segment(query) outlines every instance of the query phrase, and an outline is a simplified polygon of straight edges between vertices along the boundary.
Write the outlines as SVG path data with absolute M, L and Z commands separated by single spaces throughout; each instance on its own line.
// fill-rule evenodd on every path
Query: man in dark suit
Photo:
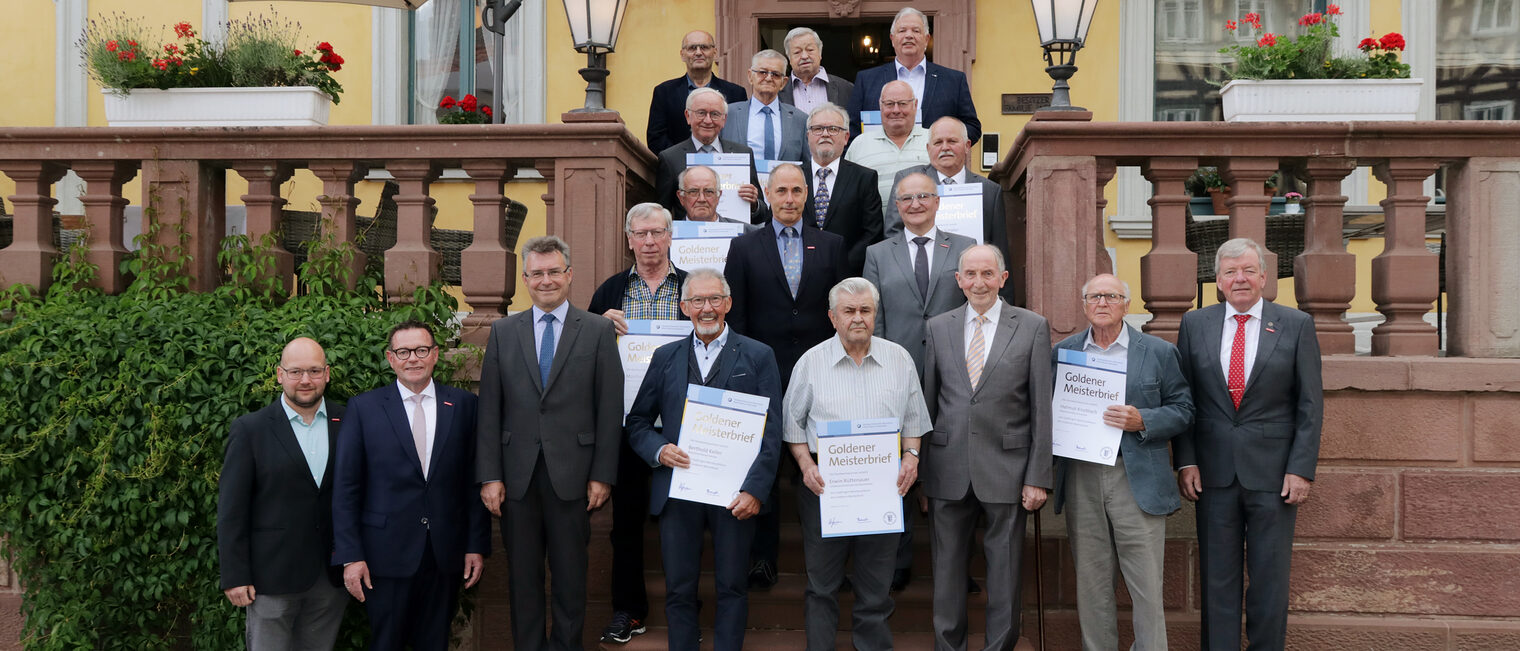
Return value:
M 890 36 L 896 57 L 893 62 L 862 71 L 858 75 L 847 107 L 850 114 L 852 133 L 860 133 L 861 112 L 878 110 L 877 102 L 883 86 L 890 81 L 899 80 L 909 83 L 919 101 L 920 119 L 916 123 L 927 126 L 944 116 L 958 117 L 966 126 L 971 144 L 980 138 L 981 127 L 969 89 L 966 76 L 963 72 L 925 61 L 925 53 L 931 38 L 927 18 L 919 10 L 908 7 L 899 11 L 892 22 Z
M 805 114 L 811 114 L 814 108 L 826 103 L 842 107 L 847 103 L 855 85 L 851 81 L 829 74 L 821 64 L 823 47 L 820 36 L 809 27 L 797 27 L 788 32 L 784 40 L 784 47 L 792 69 L 791 76 L 780 92 L 781 101 L 795 106 Z
M 785 163 L 772 171 L 766 193 L 774 215 L 769 225 L 732 240 L 724 273 L 733 290 L 733 306 L 726 320 L 733 329 L 774 349 L 784 388 L 796 362 L 807 349 L 833 335 L 834 329 L 828 315 L 828 291 L 843 277 L 846 263 L 842 238 L 805 223 L 802 216 L 809 191 L 801 168 Z M 756 541 L 752 550 L 751 587 L 768 588 L 776 582 L 779 539 L 779 516 L 772 510 L 757 525 Z M 775 488 L 766 503 L 775 503 Z
M 617 477 L 622 418 L 622 373 L 613 321 L 570 306 L 568 298 L 573 277 L 568 246 L 555 235 L 529 239 L 522 248 L 523 274 L 533 307 L 492 324 L 480 379 L 481 411 L 477 465 L 481 499 L 492 513 L 502 517 L 502 534 L 508 554 L 513 644 L 520 651 L 581 649 L 585 615 L 590 513 L 604 504 Z M 546 640 L 545 557 L 552 575 L 553 625 L 550 638 Z
M 473 393 L 434 382 L 432 374 L 441 352 L 429 325 L 408 320 L 392 328 L 385 357 L 397 376 L 397 383 L 364 393 L 350 400 L 337 445 L 333 505 L 334 541 L 333 563 L 343 565 L 344 585 L 352 596 L 366 604 L 371 628 L 371 649 L 446 650 L 462 578 L 466 589 L 478 581 L 491 546 L 487 511 L 475 503 L 474 465 L 477 399 Z
M 778 94 L 785 84 L 786 58 L 774 50 L 767 49 L 753 55 L 749 72 L 752 95 L 749 100 L 729 104 L 729 117 L 720 135 L 723 140 L 746 143 L 754 152 L 756 156 L 764 160 L 801 162 L 806 157 L 807 149 L 806 131 L 807 113 L 779 100 Z
M 1312 319 L 1305 313 L 1262 300 L 1261 290 L 1266 282 L 1261 245 L 1238 237 L 1221 245 L 1215 256 L 1216 277 L 1227 302 L 1185 314 L 1177 337 L 1182 369 L 1191 387 L 1195 409 L 1194 427 L 1175 438 L 1173 449 L 1182 496 L 1195 501 L 1202 576 L 1201 635 L 1204 649 L 1239 649 L 1243 568 L 1251 577 L 1249 589 L 1244 591 L 1247 639 L 1251 650 L 1282 649 L 1285 645 L 1292 545 L 1297 507 L 1307 500 L 1316 469 L 1323 414 L 1321 359 Z
M 1056 457 L 1055 512 L 1065 512 L 1077 583 L 1077 604 L 1083 651 L 1113 650 L 1119 647 L 1115 586 L 1116 569 L 1123 574 L 1131 599 L 1135 640 L 1132 651 L 1163 651 L 1168 648 L 1162 593 L 1166 518 L 1182 506 L 1171 472 L 1170 440 L 1191 427 L 1193 410 L 1192 395 L 1182 373 L 1177 348 L 1170 343 L 1127 326 L 1123 320 L 1131 300 L 1128 285 L 1110 274 L 1101 274 L 1089 280 L 1082 289 L 1083 308 L 1091 327 L 1060 342 L 1055 349 L 1081 352 L 1090 356 L 1125 362 L 1125 404 L 1108 405 L 1102 416 L 1103 423 L 1122 430 L 1118 455 L 1113 465 Z
M 686 74 L 659 84 L 653 89 L 646 134 L 646 143 L 652 152 L 659 152 L 690 137 L 692 131 L 683 117 L 686 100 L 691 91 L 701 88 L 711 88 L 721 93 L 725 98 L 724 103 L 745 101 L 747 94 L 742 86 L 717 77 L 713 72 L 717 51 L 714 37 L 707 32 L 698 30 L 687 33 L 682 39 L 680 55 L 686 67 Z
M 344 406 L 326 402 L 323 395 L 329 376 L 324 350 L 315 340 L 303 337 L 287 343 L 275 371 L 283 392 L 270 404 L 233 422 L 220 475 L 217 525 L 221 587 L 232 605 L 247 608 L 246 634 L 248 649 L 318 651 L 333 648 L 348 600 L 336 571 L 329 564 L 332 545 L 332 452 Z
M 1012 650 L 1019 639 L 1022 555 L 1026 512 L 1040 509 L 1052 484 L 1051 437 L 1052 433 L 1049 323 L 1038 314 L 1007 304 L 997 295 L 1009 274 L 997 248 L 979 244 L 962 253 L 956 278 L 967 299 L 966 308 L 952 310 L 929 320 L 923 388 L 935 426 L 923 453 L 921 477 L 931 520 L 935 648 L 964 651 L 967 647 L 966 574 L 978 520 L 986 518 L 983 548 L 987 564 L 987 599 L 985 648 Z
M 877 173 L 873 170 L 842 159 L 847 142 L 846 113 L 836 105 L 825 103 L 814 109 L 808 118 L 808 134 L 811 156 L 802 168 L 808 182 L 809 192 L 803 218 L 804 222 L 841 236 L 845 244 L 848 276 L 860 275 L 865 263 L 867 247 L 880 240 L 882 235 L 882 207 L 877 185 Z
M 687 101 L 685 116 L 692 135 L 659 152 L 659 164 L 656 177 L 656 196 L 660 204 L 672 213 L 674 219 L 685 219 L 685 213 L 677 194 L 678 174 L 687 168 L 687 155 L 694 153 L 735 153 L 748 155 L 750 160 L 750 183 L 740 185 L 735 191 L 751 205 L 751 221 L 760 221 L 757 215 L 763 216 L 763 209 L 759 201 L 759 178 L 754 166 L 754 152 L 744 143 L 720 139 L 719 135 L 726 124 L 728 105 L 721 94 L 709 88 L 701 88 L 692 92 Z
M 639 456 L 654 470 L 649 495 L 650 513 L 659 518 L 661 547 L 667 590 L 665 602 L 669 650 L 695 651 L 700 643 L 698 594 L 704 532 L 712 532 L 716 597 L 715 648 L 742 649 L 747 619 L 747 574 L 756 516 L 763 507 L 775 508 L 760 501 L 771 493 L 780 452 L 782 383 L 771 348 L 726 328 L 725 317 L 732 303 L 730 287 L 718 271 L 700 268 L 691 273 L 682 291 L 681 310 L 693 321 L 694 335 L 657 348 L 628 417 L 629 440 Z M 738 494 L 726 508 L 668 497 L 674 468 L 691 468 L 690 456 L 678 446 L 689 384 L 768 397 L 763 437 Z

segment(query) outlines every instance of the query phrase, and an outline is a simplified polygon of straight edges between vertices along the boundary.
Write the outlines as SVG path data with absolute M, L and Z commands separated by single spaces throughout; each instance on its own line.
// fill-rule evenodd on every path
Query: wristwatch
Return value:
M 911 455 L 916 458 L 920 458 L 919 449 L 905 449 L 904 452 Z

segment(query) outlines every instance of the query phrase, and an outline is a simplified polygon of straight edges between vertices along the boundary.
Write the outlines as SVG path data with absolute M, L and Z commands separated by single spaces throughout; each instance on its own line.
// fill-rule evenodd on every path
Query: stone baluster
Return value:
M 83 160 L 72 163 L 72 169 L 86 184 L 86 193 L 81 198 L 89 231 L 86 261 L 98 267 L 93 285 L 108 294 L 118 294 L 125 290 L 130 281 L 122 275 L 120 268 L 128 253 L 124 241 L 124 210 L 129 201 L 122 196 L 122 185 L 136 176 L 138 163 L 134 161 Z
M 397 207 L 396 244 L 385 253 L 385 294 L 392 302 L 409 302 L 415 289 L 432 284 L 440 275 L 441 256 L 431 245 L 434 199 L 429 196 L 430 185 L 438 177 L 439 171 L 432 162 L 425 160 L 388 161 L 386 168 L 396 179 L 399 189 L 394 197 Z
M 1520 158 L 1472 158 L 1452 168 L 1447 177 L 1447 283 L 1445 289 L 1449 298 L 1447 354 L 1451 356 L 1498 358 L 1520 358 L 1520 219 L 1516 219 L 1514 211 L 1520 204 Z
M 144 215 L 144 233 L 152 233 L 151 243 L 162 248 L 165 261 L 178 261 L 182 266 L 182 274 L 188 278 L 188 291 L 210 291 L 220 284 L 222 271 L 218 259 L 226 232 L 226 171 L 199 160 L 172 160 L 154 159 L 143 161 L 142 176 Z
M 1390 159 L 1373 167 L 1375 176 L 1388 186 L 1388 197 L 1379 203 L 1384 210 L 1386 230 L 1383 251 L 1372 260 L 1372 297 L 1386 320 L 1372 330 L 1372 354 L 1378 356 L 1436 355 L 1439 347 L 1435 328 L 1423 320 L 1439 293 L 1439 256 L 1425 247 L 1426 215 L 1429 198 L 1423 194 L 1423 181 L 1435 171 L 1439 163 L 1434 159 Z
M 345 287 L 352 289 L 363 274 L 368 256 L 358 247 L 355 210 L 360 201 L 354 194 L 354 184 L 368 172 L 365 166 L 349 160 L 311 161 L 307 168 L 323 182 L 323 194 L 317 197 L 323 208 L 319 246 L 351 246 L 352 254 L 346 265 L 348 273 L 341 281 Z
M 1088 327 L 1079 297 L 1081 285 L 1097 271 L 1099 248 L 1094 240 L 1097 205 L 1095 193 L 1097 177 L 1097 160 L 1090 156 L 1037 156 L 1031 160 L 1025 172 L 1027 229 L 1026 238 L 1027 307 L 1047 317 L 1054 341 Z
M 516 289 L 517 259 L 512 249 L 516 241 L 509 241 L 505 220 L 508 201 L 503 194 L 504 183 L 515 173 L 515 168 L 502 159 L 464 161 L 463 168 L 475 182 L 475 192 L 469 198 L 474 208 L 473 241 L 461 254 L 462 291 L 473 312 L 463 321 L 462 340 L 484 347 L 486 343 L 491 323 L 505 315 Z
M 1115 273 L 1114 262 L 1108 255 L 1105 236 L 1105 213 L 1108 202 L 1105 195 L 1106 186 L 1115 175 L 1117 166 L 1113 159 L 1098 159 L 1097 163 L 1095 185 L 1096 211 L 1096 225 L 1095 240 L 1098 246 L 1097 265 L 1097 273 Z
M 14 182 L 17 191 L 10 198 L 15 209 L 12 244 L 0 250 L 0 286 L 23 284 L 32 285 L 39 293 L 45 292 L 51 283 L 52 269 L 59 253 L 53 242 L 53 208 L 58 201 L 51 197 L 51 188 L 67 171 L 65 167 L 56 163 L 32 161 L 0 161 L 0 170 Z
M 1189 218 L 1189 197 L 1184 184 L 1198 166 L 1195 158 L 1152 158 L 1142 167 L 1142 173 L 1155 187 L 1153 195 L 1148 202 L 1152 212 L 1152 249 L 1141 258 L 1141 292 L 1145 308 L 1154 317 L 1144 325 L 1145 332 L 1175 342 L 1183 313 L 1192 308 L 1197 286 L 1197 254 L 1186 247 L 1186 229 Z
M 1308 190 L 1304 251 L 1294 259 L 1294 286 L 1298 308 L 1312 315 L 1322 354 L 1355 354 L 1353 327 L 1342 318 L 1355 294 L 1355 255 L 1346 251 L 1343 238 L 1343 210 L 1348 198 L 1340 193 L 1342 180 L 1356 168 L 1355 162 L 1349 159 L 1312 157 L 1303 168 L 1308 177 Z
M 546 233 L 561 236 L 569 246 L 578 276 L 601 279 L 627 267 L 626 239 L 622 232 L 623 220 L 630 205 L 628 168 L 620 159 L 610 158 L 557 158 L 551 161 L 539 161 L 536 166 L 549 183 L 546 195 Z M 597 282 L 572 284 L 570 301 L 578 306 L 588 304 Z
M 240 161 L 233 164 L 233 169 L 248 183 L 248 193 L 240 197 L 246 207 L 247 232 L 250 244 L 256 247 L 264 245 L 266 236 L 270 237 L 267 253 L 271 262 L 260 270 L 260 275 L 276 279 L 281 287 L 287 292 L 291 291 L 294 277 L 294 255 L 283 246 L 283 208 L 287 202 L 280 194 L 280 186 L 292 176 L 294 170 L 290 165 L 272 161 Z
M 1247 157 L 1230 158 L 1220 169 L 1221 178 L 1229 185 L 1232 191 L 1227 203 L 1230 214 L 1230 238 L 1248 237 L 1258 243 L 1266 250 L 1266 215 L 1271 204 L 1271 197 L 1264 193 L 1264 184 L 1279 167 L 1279 161 L 1275 158 Z M 1278 255 L 1267 249 L 1266 260 L 1260 261 L 1267 280 L 1261 294 L 1269 301 L 1276 299 Z

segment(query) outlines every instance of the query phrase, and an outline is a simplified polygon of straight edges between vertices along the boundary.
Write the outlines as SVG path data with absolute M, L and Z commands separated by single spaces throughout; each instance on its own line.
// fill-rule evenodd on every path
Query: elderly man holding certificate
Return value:
M 775 479 L 780 450 L 780 375 L 770 347 L 730 330 L 724 321 L 731 305 L 731 288 L 720 273 L 707 268 L 691 271 L 682 289 L 681 311 L 693 321 L 694 335 L 657 348 L 626 423 L 632 448 L 653 471 L 650 493 L 650 513 L 658 517 L 667 590 L 665 601 L 669 650 L 695 651 L 699 644 L 699 586 L 704 531 L 712 531 L 717 606 L 714 642 L 717 649 L 742 649 L 746 625 L 749 555 L 755 532 L 755 515 L 759 513 Z
M 892 636 L 887 621 L 894 608 L 889 590 L 899 533 L 832 536 L 849 527 L 823 520 L 823 498 L 829 491 L 849 490 L 863 507 L 862 514 L 873 514 L 892 502 L 900 515 L 901 498 L 917 477 L 919 439 L 932 428 L 914 362 L 906 350 L 890 341 L 872 336 L 880 298 L 876 287 L 862 277 L 842 280 L 829 291 L 829 316 L 837 334 L 811 348 L 797 362 L 786 394 L 784 438 L 799 465 L 804 486 L 797 491 L 808 580 L 805 601 L 807 645 L 808 651 L 834 650 L 839 614 L 835 592 L 840 588 L 848 558 L 854 556 L 852 579 L 855 597 L 851 631 L 855 650 L 892 649 Z M 875 442 L 885 420 L 897 421 L 903 452 L 894 484 L 863 492 L 856 483 L 833 485 L 820 468 L 820 454 L 818 433 L 831 434 L 842 428 L 855 429 L 861 438 L 832 452 L 849 456 L 848 465 L 880 465 L 883 455 L 891 462 L 897 459 L 897 449 L 883 450 Z

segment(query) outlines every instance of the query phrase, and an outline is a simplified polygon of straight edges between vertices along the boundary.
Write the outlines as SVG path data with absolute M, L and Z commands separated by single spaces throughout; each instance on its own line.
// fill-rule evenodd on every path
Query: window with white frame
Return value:
M 1476 102 L 1466 105 L 1463 110 L 1463 120 L 1510 120 L 1514 119 L 1515 100 L 1503 100 L 1501 101 L 1494 101 Z
M 1168 43 L 1194 43 L 1203 40 L 1203 9 L 1201 0 L 1159 0 L 1157 4 L 1157 18 L 1158 40 Z
M 1441 21 L 1432 32 L 1434 42 L 1427 45 L 1411 42 L 1406 52 L 1425 46 L 1434 49 L 1435 103 L 1435 119 L 1451 120 L 1513 119 L 1516 100 L 1520 95 L 1520 29 L 1515 28 L 1517 0 L 1437 0 L 1435 10 L 1437 16 L 1473 16 L 1472 21 Z
M 1156 121 L 1166 122 L 1173 121 L 1199 121 L 1201 116 L 1201 109 L 1194 107 L 1189 108 L 1177 108 L 1161 109 L 1156 112 Z
M 1520 5 L 1516 0 L 1477 0 L 1474 4 L 1473 34 L 1476 36 L 1501 35 L 1520 31 Z

